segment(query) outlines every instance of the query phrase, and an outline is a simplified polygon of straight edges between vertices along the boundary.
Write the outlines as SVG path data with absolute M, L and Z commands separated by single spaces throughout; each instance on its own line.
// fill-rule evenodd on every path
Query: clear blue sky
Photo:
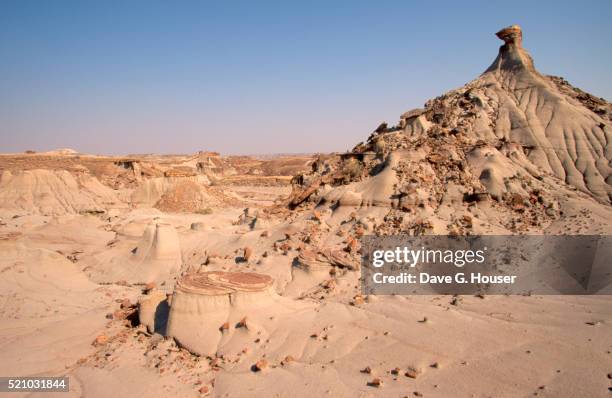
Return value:
M 83 152 L 113 154 L 142 153 L 190 153 L 199 150 L 215 150 L 226 154 L 331 151 L 346 150 L 364 139 L 382 120 L 394 124 L 402 112 L 422 105 L 428 99 L 468 82 L 490 66 L 501 43 L 493 34 L 501 27 L 517 23 L 524 28 L 524 46 L 531 52 L 541 73 L 562 75 L 574 85 L 608 100 L 612 99 L 612 1 L 478 1 L 267 1 L 56 1 L 0 0 L 0 152 L 31 150 L 43 151 L 67 146 Z

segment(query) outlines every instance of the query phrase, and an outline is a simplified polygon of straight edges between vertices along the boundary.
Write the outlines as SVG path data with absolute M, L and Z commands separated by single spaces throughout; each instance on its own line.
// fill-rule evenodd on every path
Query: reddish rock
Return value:
M 496 35 L 498 38 L 504 41 L 506 45 L 514 45 L 517 47 L 522 47 L 522 31 L 519 25 L 511 25 L 497 32 Z
M 289 355 L 288 355 L 281 361 L 281 365 L 285 366 L 286 365 L 290 363 L 295 361 L 295 358 L 293 356 Z
M 121 309 L 126 309 L 132 307 L 132 304 L 130 300 L 126 298 L 122 300 L 120 306 Z
M 102 335 L 98 335 L 92 343 L 93 346 L 100 346 L 105 344 L 108 343 L 109 339 L 108 338 L 105 334 L 100 334 Z
M 244 260 L 248 262 L 249 260 L 252 256 L 253 252 L 252 248 L 248 247 L 245 247 L 243 252 L 243 256 Z
M 127 315 L 124 311 L 118 310 L 116 311 L 114 311 L 112 315 L 112 319 L 117 320 L 121 320 L 126 318 L 127 316 Z
M 247 317 L 245 316 L 236 324 L 236 328 L 248 328 L 247 323 Z
M 418 368 L 414 367 L 409 367 L 405 373 L 405 376 L 411 378 L 416 379 L 421 373 L 421 372 Z
M 380 378 L 374 378 L 374 379 L 369 382 L 368 381 L 368 386 L 375 387 L 382 387 L 383 382 L 382 381 Z
M 266 359 L 262 358 L 253 365 L 252 370 L 256 372 L 258 372 L 262 371 L 268 367 L 268 362 Z
M 364 297 L 360 295 L 356 295 L 351 302 L 351 305 L 358 306 L 356 305 L 361 305 L 365 303 Z

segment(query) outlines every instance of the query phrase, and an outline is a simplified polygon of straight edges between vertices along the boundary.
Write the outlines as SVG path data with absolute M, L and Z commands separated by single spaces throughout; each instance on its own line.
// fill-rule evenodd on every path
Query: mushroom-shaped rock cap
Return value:
M 495 34 L 500 39 L 504 41 L 506 45 L 514 45 L 518 47 L 522 47 L 522 31 L 520 25 L 512 25 L 502 29 Z
M 265 291 L 273 285 L 273 278 L 267 275 L 255 273 L 237 272 L 229 272 L 213 271 L 200 273 L 188 274 L 181 278 L 177 283 L 176 290 L 188 293 L 206 295 L 224 295 L 239 292 L 260 292 Z
M 504 41 L 505 44 L 500 47 L 498 56 L 491 66 L 485 72 L 502 72 L 520 73 L 525 72 L 533 74 L 537 74 L 531 57 L 528 53 L 522 46 L 522 31 L 519 25 L 512 25 L 502 29 L 496 33 L 497 37 Z

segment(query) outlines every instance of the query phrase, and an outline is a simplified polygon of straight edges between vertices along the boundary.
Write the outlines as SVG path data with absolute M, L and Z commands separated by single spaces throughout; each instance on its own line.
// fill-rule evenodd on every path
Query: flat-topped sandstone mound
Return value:
M 171 303 L 167 329 L 167 333 L 191 351 L 203 355 L 212 355 L 217 352 L 225 345 L 237 346 L 244 343 L 254 333 L 260 335 L 265 332 L 265 325 L 272 315 L 280 316 L 290 311 L 295 305 L 275 294 L 273 277 L 262 274 L 247 272 L 232 272 L 212 271 L 185 275 L 177 281 Z

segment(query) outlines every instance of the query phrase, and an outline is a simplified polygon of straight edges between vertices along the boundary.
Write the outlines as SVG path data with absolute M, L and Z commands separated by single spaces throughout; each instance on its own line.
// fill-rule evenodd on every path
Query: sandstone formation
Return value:
M 166 333 L 166 329 L 169 312 L 169 306 L 166 293 L 159 290 L 153 290 L 148 292 L 146 296 L 144 296 L 139 300 L 138 305 L 139 322 L 147 327 L 148 331 L 151 333 L 158 333 L 163 335 Z
M 120 199 L 113 190 L 102 184 L 94 177 L 86 173 L 73 173 L 63 170 L 55 171 L 40 169 L 17 172 L 11 172 L 5 169 L 0 178 L 0 211 L 5 214 L 26 214 L 59 215 L 79 213 L 103 213 L 108 207 L 121 206 Z
M 111 257 L 106 256 L 98 258 L 100 262 L 107 266 L 99 266 L 90 271 L 92 278 L 100 282 L 114 282 L 123 281 L 133 284 L 143 284 L 154 282 L 168 281 L 177 275 L 182 266 L 182 256 L 179 238 L 176 229 L 171 225 L 156 220 L 147 225 L 136 247 L 120 248 L 119 253 L 111 253 Z
M 307 249 L 301 250 L 297 258 L 297 266 L 309 272 L 317 273 L 318 272 L 328 273 L 332 271 L 333 267 L 343 268 L 354 271 L 359 269 L 359 258 L 341 250 L 336 250 L 329 248 L 324 248 L 320 249 Z
M 460 88 L 428 101 L 423 109 L 416 109 L 402 114 L 398 127 L 372 134 L 366 143 L 359 144 L 351 152 L 337 156 L 321 157 L 313 163 L 312 171 L 293 178 L 293 193 L 288 200 L 289 208 L 295 208 L 305 203 L 318 206 L 316 210 L 350 208 L 359 210 L 361 216 L 386 217 L 377 222 L 379 233 L 405 232 L 424 233 L 463 233 L 474 224 L 462 220 L 470 206 L 492 199 L 487 206 L 496 212 L 482 208 L 483 224 L 500 226 L 498 232 L 537 229 L 558 219 L 560 204 L 576 196 L 577 189 L 601 212 L 609 212 L 612 195 L 612 131 L 609 118 L 610 104 L 572 87 L 560 78 L 544 76 L 535 69 L 532 58 L 522 46 L 522 30 L 514 25 L 497 32 L 497 36 L 504 41 L 494 62 L 481 76 Z
M 193 155 L 132 155 L 128 157 L 118 157 L 81 154 L 68 149 L 39 153 L 31 151 L 20 154 L 0 154 L 0 212 L 10 216 L 26 214 L 57 215 L 99 212 L 115 208 L 149 208 L 154 207 L 167 212 L 198 212 L 227 204 L 236 204 L 249 199 L 233 193 L 238 186 L 288 187 L 292 174 L 304 169 L 310 160 L 311 156 L 273 156 L 268 159 L 256 159 L 252 157 L 224 157 L 216 153 L 204 152 Z M 232 186 L 228 190 L 210 185 L 214 184 L 220 186 Z
M 475 135 L 493 145 L 501 140 L 504 144 L 500 150 L 512 151 L 518 149 L 518 156 L 523 155 L 527 163 L 536 167 L 539 172 L 551 174 L 609 204 L 611 200 L 612 186 L 610 161 L 612 157 L 612 148 L 609 144 L 612 138 L 612 130 L 603 118 L 577 101 L 560 92 L 552 80 L 536 71 L 531 57 L 522 46 L 522 33 L 520 27 L 515 25 L 496 33 L 505 43 L 500 49 L 498 57 L 482 76 L 466 86 L 472 96 L 480 98 L 484 106 L 476 108 L 476 114 L 483 120 L 473 127 Z
M 131 196 L 131 202 L 136 207 L 156 207 L 166 211 L 175 211 L 184 207 L 187 210 L 194 211 L 211 205 L 210 200 L 206 192 L 206 187 L 211 184 L 205 176 L 196 177 L 191 175 L 185 176 L 169 175 L 167 176 L 149 179 L 140 184 L 138 188 L 134 190 Z
M 256 317 L 263 317 L 262 309 L 272 306 L 277 298 L 273 288 L 273 280 L 270 276 L 254 273 L 212 271 L 208 272 L 188 274 L 177 281 L 171 304 L 167 333 L 191 351 L 203 355 L 213 355 L 217 350 L 224 333 L 234 333 L 234 326 L 248 314 L 256 314 Z

